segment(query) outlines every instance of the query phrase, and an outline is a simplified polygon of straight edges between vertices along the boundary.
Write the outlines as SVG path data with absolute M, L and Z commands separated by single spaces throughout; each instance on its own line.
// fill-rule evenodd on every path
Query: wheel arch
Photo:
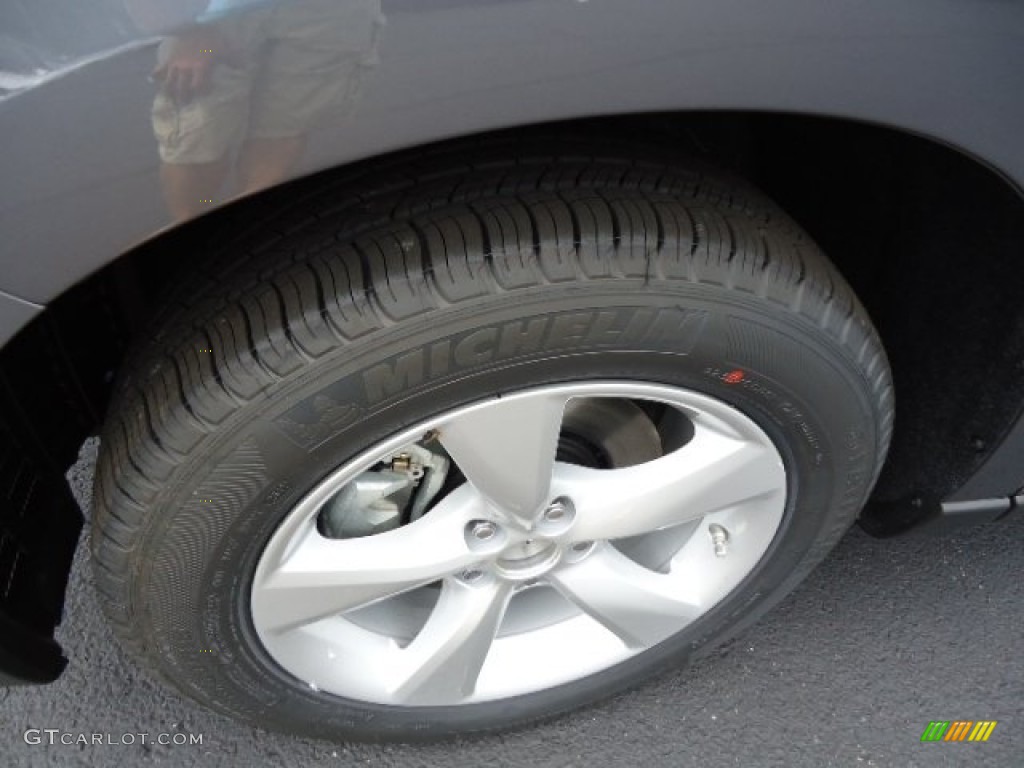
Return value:
M 57 466 L 68 467 L 83 439 L 97 430 L 116 370 L 133 337 L 143 331 L 163 286 L 183 278 L 207 252 L 193 244 L 215 241 L 228 230 L 260 228 L 277 207 L 300 208 L 305 194 L 326 184 L 350 189 L 369 177 L 393 184 L 413 165 L 426 172 L 471 148 L 481 159 L 511 141 L 534 141 L 563 136 L 580 144 L 629 141 L 642 134 L 645 145 L 664 146 L 747 177 L 774 198 L 812 234 L 858 292 L 877 324 L 893 364 L 898 402 L 896 439 L 875 498 L 886 503 L 951 496 L 996 455 L 1018 421 L 1024 400 L 1024 309 L 1018 308 L 1013 287 L 1024 282 L 1024 269 L 1013 247 L 1024 241 L 1024 198 L 1008 177 L 978 158 L 946 144 L 887 127 L 838 118 L 755 112 L 654 113 L 594 118 L 475 135 L 378 156 L 290 182 L 154 236 L 115 259 L 56 298 L 0 352 L 0 371 L 32 420 L 37 441 Z M 973 497 L 1011 494 L 1023 479 L 1003 476 L 988 479 Z M 948 302 L 953 288 L 960 301 Z M 979 333 L 990 342 L 976 344 Z

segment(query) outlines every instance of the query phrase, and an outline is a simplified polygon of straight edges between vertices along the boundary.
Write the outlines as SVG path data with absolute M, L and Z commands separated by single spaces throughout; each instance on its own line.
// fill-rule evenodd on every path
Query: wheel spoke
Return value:
M 475 494 L 471 492 L 452 495 L 419 521 L 386 533 L 360 538 L 334 540 L 323 537 L 311 522 L 305 534 L 270 573 L 263 575 L 253 592 L 252 610 L 264 627 L 276 631 L 283 631 L 349 611 L 437 580 L 478 562 L 481 556 L 470 551 L 465 542 L 464 527 L 480 504 L 473 505 Z
M 552 473 L 562 417 L 567 400 L 565 396 L 548 394 L 505 397 L 463 413 L 442 424 L 439 429 L 441 442 L 472 485 L 499 510 L 525 524 L 548 501 Z
M 396 699 L 403 704 L 427 704 L 462 700 L 471 695 L 497 632 L 512 592 L 511 584 L 496 581 L 480 585 L 469 585 L 449 578 L 444 584 L 438 602 L 426 624 L 411 644 L 401 654 L 401 660 L 398 664 L 402 678 L 395 692 Z
M 659 572 L 664 572 L 673 558 L 677 555 L 699 528 L 701 522 L 694 520 L 649 534 L 616 540 L 616 547 L 631 559 Z
M 609 545 L 605 545 L 578 564 L 550 573 L 548 579 L 573 603 L 616 635 L 631 648 L 643 648 L 659 642 L 678 630 L 700 613 L 700 607 L 680 596 L 678 583 L 669 577 L 643 567 Z
M 701 518 L 710 513 L 785 492 L 785 473 L 776 451 L 759 443 L 735 438 L 701 428 L 687 445 L 657 460 L 622 469 L 599 470 L 564 464 L 556 464 L 552 493 L 569 496 L 575 502 L 577 517 L 572 536 L 578 540 L 615 539 L 637 535 Z

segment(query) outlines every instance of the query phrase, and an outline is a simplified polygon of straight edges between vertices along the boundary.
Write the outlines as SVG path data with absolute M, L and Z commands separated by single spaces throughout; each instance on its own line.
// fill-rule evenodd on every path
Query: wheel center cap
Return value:
M 556 566 L 562 557 L 562 549 L 555 542 L 540 540 L 528 540 L 522 543 L 507 548 L 495 562 L 497 572 L 504 578 L 515 581 L 525 581 L 533 579 L 547 572 Z

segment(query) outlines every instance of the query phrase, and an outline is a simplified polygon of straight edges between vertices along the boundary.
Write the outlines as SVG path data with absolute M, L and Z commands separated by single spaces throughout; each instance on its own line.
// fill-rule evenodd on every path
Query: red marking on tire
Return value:
M 723 381 L 728 384 L 733 385 L 741 383 L 745 378 L 745 373 L 741 370 L 735 370 L 723 376 Z

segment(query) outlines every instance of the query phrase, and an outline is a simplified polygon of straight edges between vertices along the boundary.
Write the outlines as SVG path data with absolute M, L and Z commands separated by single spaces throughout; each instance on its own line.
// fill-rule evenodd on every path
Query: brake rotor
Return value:
M 557 460 L 602 469 L 628 467 L 656 459 L 663 455 L 662 439 L 652 419 L 642 408 L 630 400 L 606 398 L 577 398 L 569 401 L 565 410 Z

